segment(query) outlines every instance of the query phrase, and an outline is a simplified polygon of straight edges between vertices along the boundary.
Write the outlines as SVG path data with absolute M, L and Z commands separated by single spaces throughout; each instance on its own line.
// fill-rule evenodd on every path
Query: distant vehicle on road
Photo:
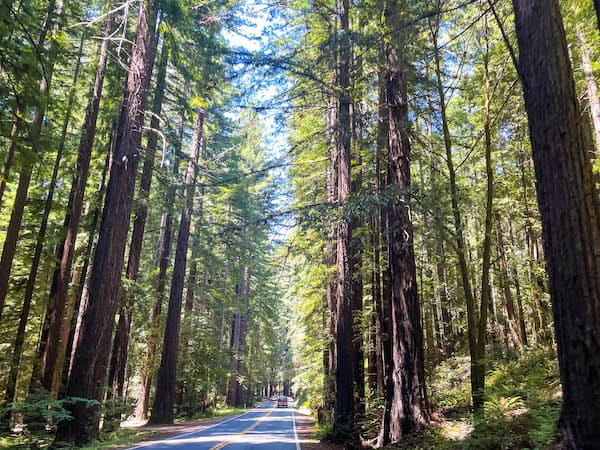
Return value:
M 287 397 L 282 396 L 277 399 L 277 408 L 285 407 L 286 409 L 288 406 L 288 402 Z
M 269 399 L 272 401 L 277 401 L 278 397 L 275 395 L 274 395 Z

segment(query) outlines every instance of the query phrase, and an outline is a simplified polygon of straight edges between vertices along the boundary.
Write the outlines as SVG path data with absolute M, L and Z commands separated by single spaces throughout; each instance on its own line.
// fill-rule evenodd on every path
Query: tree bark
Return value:
M 378 99 L 377 122 L 377 135 L 374 168 L 375 172 L 373 192 L 378 201 L 373 211 L 372 220 L 373 273 L 372 277 L 373 289 L 373 342 L 375 381 L 372 387 L 379 397 L 383 398 L 385 394 L 384 348 L 384 313 L 383 308 L 384 296 L 382 290 L 382 272 L 383 268 L 382 259 L 382 212 L 379 200 L 381 196 L 382 186 L 385 182 L 382 178 L 382 162 L 387 154 L 388 144 L 388 124 L 389 116 L 386 103 L 387 99 L 386 86 L 383 67 L 378 68 Z
M 485 369 L 488 312 L 491 300 L 492 288 L 490 280 L 491 260 L 494 188 L 494 170 L 492 160 L 491 125 L 490 108 L 491 98 L 489 68 L 489 33 L 486 16 L 484 17 L 483 30 L 484 41 L 485 45 L 483 59 L 484 93 L 484 127 L 486 182 L 486 201 L 485 214 L 484 237 L 482 256 L 481 294 L 479 310 L 479 319 L 476 331 L 477 335 L 475 342 L 475 352 L 471 351 L 471 358 L 473 406 L 477 414 L 483 412 L 485 384 Z
M 174 403 L 177 362 L 181 316 L 181 311 L 190 229 L 191 214 L 193 209 L 196 175 L 196 167 L 198 163 L 202 144 L 202 133 L 205 111 L 203 107 L 198 107 L 191 147 L 191 153 L 185 181 L 184 206 L 181 218 L 172 278 L 166 328 L 161 361 L 157 383 L 157 390 L 149 423 L 173 423 L 173 407 Z
M 326 247 L 326 266 L 328 270 L 328 279 L 326 285 L 326 317 L 325 324 L 326 336 L 324 352 L 324 408 L 328 411 L 333 411 L 335 400 L 335 374 L 336 354 L 334 333 L 336 304 L 336 287 L 335 280 L 332 276 L 333 269 L 336 265 L 336 232 L 335 225 L 332 220 L 328 225 L 328 233 Z M 337 201 L 337 161 L 338 157 L 336 137 L 337 121 L 337 111 L 334 99 L 329 100 L 327 121 L 329 141 L 329 162 L 326 175 L 327 202 L 333 206 Z
M 347 434 L 353 427 L 354 397 L 354 382 L 352 342 L 353 336 L 351 294 L 352 284 L 350 245 L 352 239 L 350 221 L 346 214 L 342 213 L 342 217 L 338 223 L 336 255 L 337 268 L 336 291 L 336 308 L 334 330 L 336 350 L 336 397 L 333 433 L 336 438 L 343 440 L 348 438 Z M 341 29 L 339 49 L 339 74 L 338 85 L 340 92 L 338 118 L 338 203 L 343 209 L 346 205 L 351 191 L 351 136 L 352 132 L 351 113 L 350 79 L 351 53 L 349 14 L 350 0 L 338 0 L 337 5 Z
M 112 157 L 101 226 L 91 274 L 89 293 L 82 320 L 71 373 L 66 395 L 98 400 L 102 399 L 115 315 L 126 241 L 129 226 L 148 90 L 154 61 L 154 32 L 158 6 L 150 1 L 140 6 L 134 43 L 128 69 L 128 75 L 124 101 L 119 122 L 115 149 Z M 72 403 L 68 408 L 73 417 L 70 421 L 62 421 L 57 432 L 57 440 L 80 445 L 98 438 L 99 410 L 97 406 L 92 407 L 79 403 Z
M 520 69 L 532 147 L 539 207 L 542 224 L 545 257 L 546 257 L 563 394 L 561 425 L 563 449 L 596 449 L 600 438 L 600 411 L 597 406 L 600 402 L 600 263 L 598 256 L 600 252 L 600 204 L 590 161 L 590 153 L 593 147 L 589 124 L 582 116 L 575 88 L 565 33 L 558 0 L 513 0 L 517 38 L 520 51 Z
M 88 229 L 88 241 L 85 249 L 81 272 L 83 280 L 78 291 L 75 296 L 77 305 L 73 309 L 77 311 L 77 317 L 74 326 L 71 323 L 72 318 L 66 317 L 62 327 L 61 336 L 65 334 L 64 330 L 69 329 L 69 338 L 66 342 L 66 349 L 62 350 L 60 354 L 69 355 L 69 364 L 64 366 L 62 371 L 59 372 L 60 367 L 65 363 L 58 360 L 55 366 L 55 372 L 62 374 L 63 379 L 68 381 L 64 384 L 67 385 L 72 370 L 75 352 L 77 348 L 78 339 L 83 318 L 87 305 L 91 272 L 90 263 L 93 257 L 98 241 L 98 223 L 100 219 L 101 211 L 101 206 L 106 192 L 106 188 L 111 156 L 113 152 L 116 139 L 117 126 L 115 122 L 112 129 L 108 152 L 106 155 L 101 178 L 96 195 L 95 208 L 91 214 L 91 218 Z M 58 385 L 55 390 L 58 392 Z M 68 308 L 72 307 L 69 303 Z M 56 375 L 55 380 L 59 377 Z
M 391 302 L 391 316 L 392 378 L 386 381 L 392 385 L 393 392 L 390 413 L 389 443 L 397 443 L 408 433 L 424 425 L 429 418 L 424 379 L 424 348 L 420 306 L 418 298 L 412 222 L 410 207 L 410 161 L 411 151 L 408 136 L 409 130 L 407 93 L 404 56 L 401 41 L 397 34 L 386 44 L 386 66 L 387 100 L 389 119 L 389 151 L 387 163 L 388 185 L 393 186 L 397 193 L 387 210 L 388 219 Z M 399 29 L 400 6 L 397 0 L 387 0 L 384 14 L 386 26 L 390 31 Z
M 156 369 L 160 337 L 159 332 L 159 318 L 162 312 L 162 308 L 167 282 L 167 272 L 170 260 L 173 231 L 173 207 L 177 193 L 176 186 L 172 183 L 168 188 L 164 207 L 166 211 L 161 216 L 161 228 L 157 256 L 159 273 L 157 277 L 156 292 L 156 298 L 152 310 L 150 320 L 150 333 L 146 343 L 147 347 L 142 368 L 142 383 L 134 413 L 138 420 L 147 419 L 150 400 L 150 393 L 153 374 Z M 182 109 L 179 122 L 178 139 L 176 149 L 173 153 L 173 166 L 172 173 L 176 180 L 179 173 L 179 153 L 181 153 L 184 136 L 186 109 Z M 188 99 L 190 83 L 187 79 L 184 83 L 183 96 L 184 102 Z
M 160 129 L 160 119 L 164 97 L 168 54 L 168 45 L 164 42 L 157 68 L 157 76 L 150 125 L 151 130 L 148 137 L 137 202 L 135 211 L 126 271 L 126 278 L 134 283 L 138 280 L 140 262 L 148 208 L 147 204 L 151 186 L 158 139 L 157 133 Z M 130 331 L 134 304 L 135 302 L 134 293 L 128 292 L 122 297 L 119 313 L 119 319 L 114 339 L 109 376 L 109 385 L 112 389 L 112 394 L 123 399 Z
M 354 418 L 358 423 L 365 412 L 365 384 L 364 361 L 364 335 L 362 322 L 363 308 L 363 291 L 364 287 L 362 270 L 364 249 L 361 235 L 354 232 L 361 227 L 362 218 L 356 214 L 350 221 L 350 233 L 352 237 L 350 244 L 350 250 L 351 294 L 352 322 L 353 326 L 352 353 L 354 388 Z M 351 119 L 353 130 L 353 156 L 352 160 L 357 162 L 351 170 L 355 173 L 351 182 L 351 192 L 360 192 L 362 185 L 362 159 L 361 155 L 362 133 L 360 111 L 360 105 L 352 103 L 351 108 Z M 360 61 L 356 61 L 356 65 L 360 66 Z

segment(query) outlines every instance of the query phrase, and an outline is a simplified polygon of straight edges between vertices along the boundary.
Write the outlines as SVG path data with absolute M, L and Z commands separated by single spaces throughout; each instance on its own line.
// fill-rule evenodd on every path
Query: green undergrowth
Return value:
M 405 437 L 401 443 L 386 448 L 391 449 L 420 450 L 548 450 L 556 448 L 557 438 L 557 427 L 561 403 L 561 394 L 558 369 L 555 352 L 547 349 L 529 349 L 522 355 L 514 354 L 487 361 L 485 404 L 484 417 L 474 417 L 471 405 L 470 378 L 470 361 L 468 356 L 455 356 L 439 364 L 428 376 L 427 385 L 433 420 L 427 428 Z M 373 414 L 368 413 L 360 423 L 360 435 L 367 439 L 373 438 L 377 433 L 383 405 L 379 405 L 376 399 L 368 399 Z M 333 436 L 331 425 L 317 425 L 315 436 L 323 442 L 340 441 Z M 351 442 L 358 442 L 358 436 L 349 437 Z
M 501 360 L 488 361 L 488 370 L 486 380 L 486 390 L 485 413 L 483 418 L 474 418 L 470 406 L 469 357 L 458 356 L 441 363 L 429 377 L 428 384 L 434 419 L 432 426 L 421 432 L 408 437 L 398 448 L 407 449 L 448 450 L 479 450 L 546 449 L 553 448 L 557 441 L 557 427 L 561 403 L 560 383 L 555 353 L 550 350 L 537 349 L 528 351 L 521 356 L 513 355 Z

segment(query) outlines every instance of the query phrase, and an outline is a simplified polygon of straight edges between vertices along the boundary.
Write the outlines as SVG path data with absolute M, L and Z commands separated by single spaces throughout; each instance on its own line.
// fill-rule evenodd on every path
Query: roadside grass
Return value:
M 237 415 L 247 411 L 247 408 L 242 408 L 223 406 L 216 409 L 206 409 L 205 411 L 196 413 L 189 416 L 180 416 L 176 418 L 175 423 L 184 423 L 197 420 L 215 418 L 225 416 L 233 415 Z

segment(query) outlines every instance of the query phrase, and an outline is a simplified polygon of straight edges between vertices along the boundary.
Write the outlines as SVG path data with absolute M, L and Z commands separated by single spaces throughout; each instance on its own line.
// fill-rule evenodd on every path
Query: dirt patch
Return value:
M 314 420 L 311 416 L 300 413 L 295 414 L 298 438 L 301 444 L 302 450 L 344 450 L 343 446 L 325 442 L 320 442 L 316 436 L 316 432 Z

